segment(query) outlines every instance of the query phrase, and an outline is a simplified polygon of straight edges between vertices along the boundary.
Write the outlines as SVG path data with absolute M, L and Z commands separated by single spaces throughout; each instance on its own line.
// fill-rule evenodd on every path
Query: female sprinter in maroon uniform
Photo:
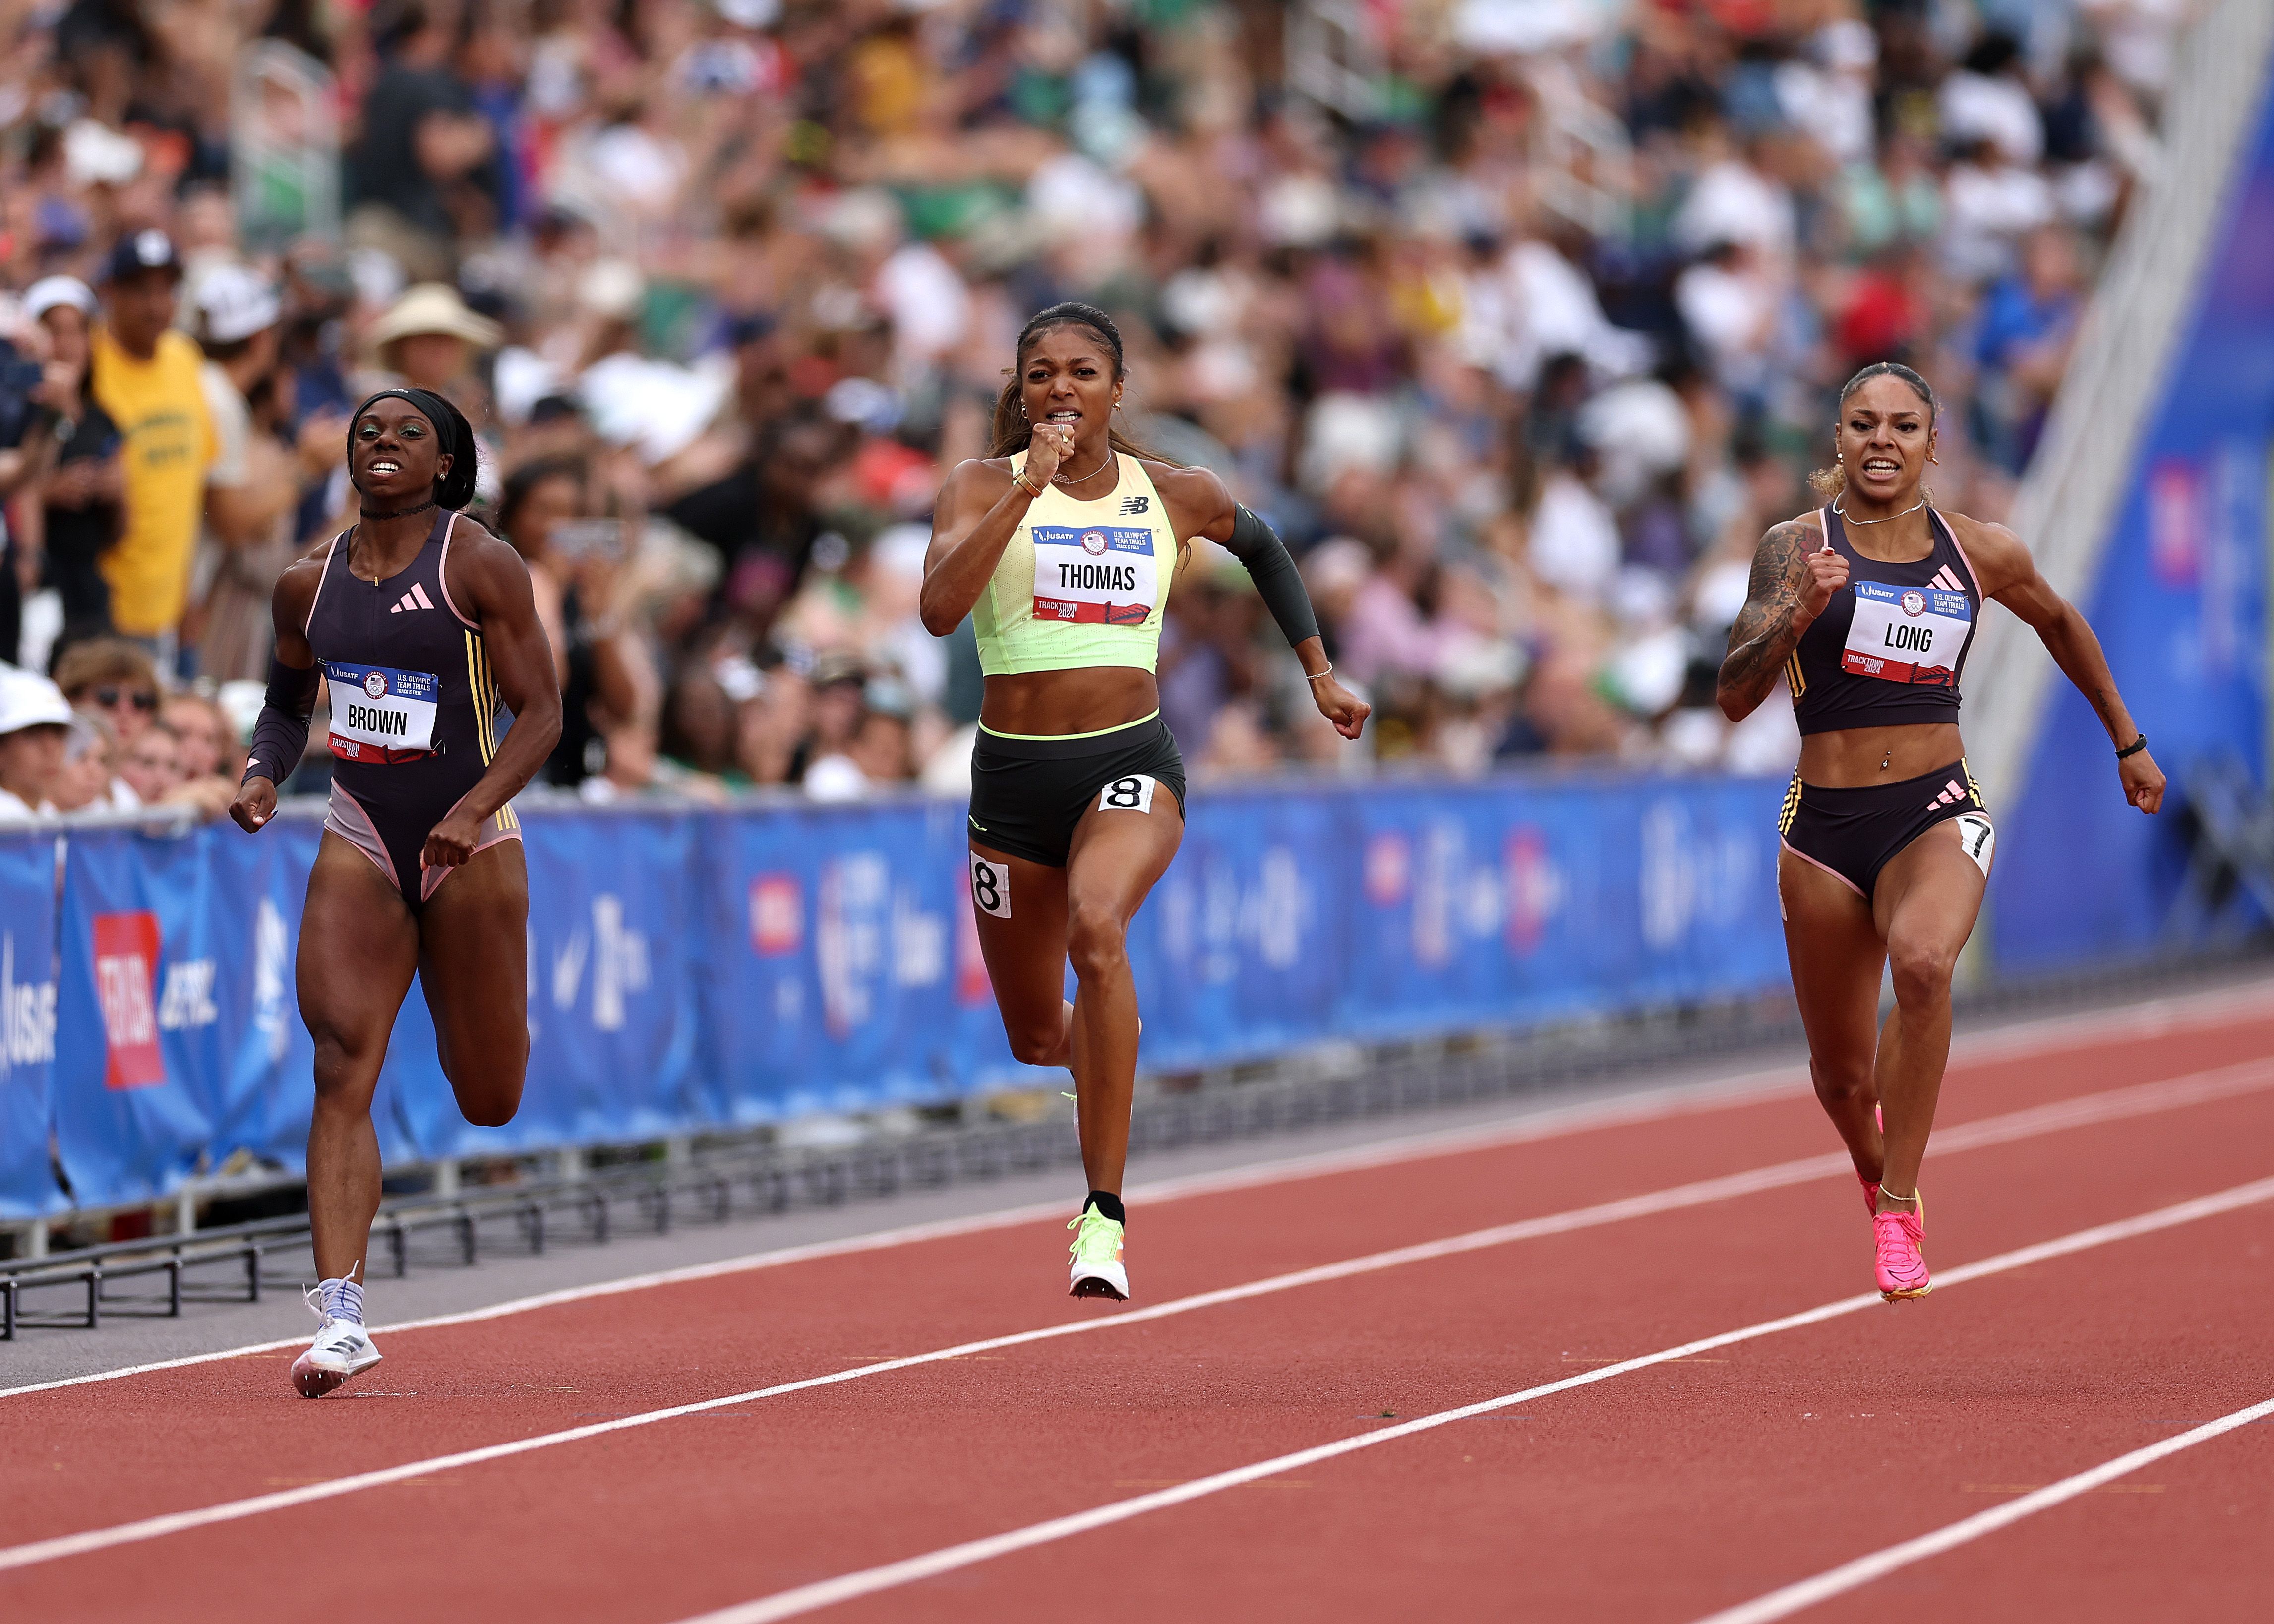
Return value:
M 1075 1222 L 1070 1293 L 1126 1299 L 1122 1184 L 1141 1024 L 1124 942 L 1128 922 L 1176 853 L 1184 826 L 1185 778 L 1179 755 L 1160 717 L 1154 665 L 1164 604 L 1193 536 L 1209 536 L 1239 558 L 1304 666 L 1317 708 L 1347 738 L 1357 739 L 1370 709 L 1334 680 L 1301 580 L 1282 542 L 1209 471 L 1167 464 L 1128 442 L 1112 425 L 1124 387 L 1123 343 L 1111 320 L 1091 306 L 1065 303 L 1035 316 L 1018 339 L 1015 370 L 997 406 L 993 456 L 958 466 L 940 494 L 921 595 L 923 625 L 942 636 L 972 615 L 985 677 L 969 817 L 972 892 L 981 944 L 1014 1056 L 1025 1063 L 1072 1069 L 1088 1195 Z M 1062 996 L 1069 959 L 1079 986 L 1072 1004 Z
M 2030 626 L 2108 729 L 2123 793 L 2145 814 L 2158 810 L 2165 783 L 2120 698 L 2097 638 L 2079 612 L 2052 590 L 2009 529 L 1934 509 L 1922 481 L 1934 446 L 1938 402 L 1924 380 L 1900 365 L 1869 365 L 1844 387 L 1835 434 L 1836 467 L 1815 477 L 1829 505 L 1766 533 L 1719 679 L 1719 703 L 1732 720 L 1747 716 L 1784 676 L 1792 692 L 1803 746 L 1781 822 L 1780 894 L 1795 989 L 1810 1043 L 1811 1076 L 1821 1103 L 1846 1142 L 1874 1219 L 1877 1285 L 1888 1300 L 1922 1297 L 1931 1289 L 1917 1182 L 1950 1044 L 1952 969 L 1979 913 L 1995 834 L 1965 762 L 1959 731 L 1960 678 L 1984 600 L 1996 599 Z M 1896 1004 L 1882 1032 L 1876 1028 L 1883 965 L 1891 968 Z
M 359 523 L 282 575 L 273 596 L 277 649 L 242 789 L 230 812 L 241 827 L 256 831 L 274 815 L 276 786 L 301 760 L 320 673 L 329 681 L 335 777 L 331 808 L 309 883 L 297 968 L 299 1007 L 315 1043 L 315 1102 L 306 1165 L 320 1328 L 291 1372 L 303 1395 L 316 1398 L 380 1359 L 363 1324 L 362 1265 L 382 1187 L 371 1103 L 392 1026 L 416 971 L 433 1018 L 441 1064 L 468 1121 L 485 1125 L 509 1122 L 519 1103 L 526 1063 L 526 876 L 511 799 L 544 763 L 561 730 L 560 695 L 525 566 L 515 550 L 458 513 L 474 492 L 475 440 L 463 417 L 440 395 L 408 389 L 382 391 L 359 406 L 349 427 L 349 468 L 362 502 Z

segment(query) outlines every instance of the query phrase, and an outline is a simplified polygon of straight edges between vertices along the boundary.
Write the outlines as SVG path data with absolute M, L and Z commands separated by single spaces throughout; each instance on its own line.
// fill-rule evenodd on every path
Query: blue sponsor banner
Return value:
M 213 1090 L 215 1166 L 240 1151 L 301 1172 L 312 1102 L 312 1044 L 297 1007 L 296 974 L 306 877 L 319 843 L 320 827 L 312 820 L 275 820 L 254 839 L 229 825 L 201 829 L 192 836 L 210 872 L 206 906 L 215 946 L 213 994 L 216 1072 Z
M 49 1151 L 51 1074 L 57 1034 L 56 948 L 58 843 L 53 835 L 0 836 L 0 1219 L 36 1218 L 64 1208 L 65 1199 L 52 1173 Z
M 704 1084 L 710 1116 L 722 1124 L 774 1121 L 808 1113 L 950 1098 L 1009 1064 L 1008 1049 L 987 996 L 968 910 L 963 808 L 934 803 L 782 809 L 755 815 L 704 816 L 703 896 L 708 950 L 703 962 Z
M 1013 1061 L 978 945 L 961 806 L 904 801 L 871 806 L 598 812 L 532 808 L 523 816 L 531 898 L 525 972 L 531 1059 L 521 1112 L 502 1128 L 468 1125 L 441 1070 L 424 990 L 415 983 L 394 1028 L 373 1109 L 386 1161 L 510 1154 L 937 1100 L 1008 1086 L 1063 1086 L 1065 1079 Z M 1782 984 L 1784 963 L 1774 900 L 1776 781 L 1572 776 L 1443 783 L 1303 784 L 1199 793 L 1181 851 L 1133 925 L 1128 948 L 1146 1019 L 1141 1064 L 1157 1071 L 1232 1064 L 1329 1040 L 1377 1041 L 1760 992 Z M 320 836 L 313 823 L 282 819 L 256 838 L 221 824 L 172 837 L 97 829 L 72 835 L 57 911 L 52 840 L 2 846 L 14 1007 L 53 1009 L 60 1030 L 50 1086 L 43 1057 L 0 1073 L 9 1135 L 4 1199 L 45 1201 L 43 1122 L 53 1121 L 74 1196 L 86 1206 L 144 1199 L 245 1153 L 297 1170 L 305 1151 L 312 1051 L 293 996 L 305 887 Z M 33 961 L 60 963 L 58 990 L 26 993 Z M 8 1053 L 41 1054 L 34 1026 L 11 1025 Z
M 59 1037 L 54 1071 L 54 1119 L 60 1159 L 76 1201 L 84 1206 L 112 1205 L 162 1196 L 194 1171 L 213 1145 L 215 1122 L 222 1109 L 219 1005 L 214 995 L 222 953 L 239 951 L 215 918 L 207 838 L 97 828 L 75 831 L 68 838 L 64 882 L 58 1005 Z

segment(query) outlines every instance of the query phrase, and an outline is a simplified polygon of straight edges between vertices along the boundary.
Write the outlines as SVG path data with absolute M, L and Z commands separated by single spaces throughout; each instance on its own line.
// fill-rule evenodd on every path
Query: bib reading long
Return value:
M 1138 459 L 1117 453 L 1118 478 L 1107 495 L 1079 501 L 1053 484 L 1032 502 L 972 609 L 983 669 L 989 675 L 1105 666 L 1155 669 L 1162 617 L 1178 557 L 1177 539 L 1159 495 Z M 1014 475 L 1025 466 L 1024 452 L 1011 458 Z

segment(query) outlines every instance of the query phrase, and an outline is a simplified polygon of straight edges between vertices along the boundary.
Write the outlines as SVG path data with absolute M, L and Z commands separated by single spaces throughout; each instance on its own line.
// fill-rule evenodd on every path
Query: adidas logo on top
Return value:
M 1946 565 L 1939 568 L 1931 581 L 1930 584 L 1937 589 L 1947 591 L 1962 591 L 1962 584 Z
M 416 583 L 389 611 L 393 613 L 434 608 L 433 605 L 424 590 L 423 583 Z

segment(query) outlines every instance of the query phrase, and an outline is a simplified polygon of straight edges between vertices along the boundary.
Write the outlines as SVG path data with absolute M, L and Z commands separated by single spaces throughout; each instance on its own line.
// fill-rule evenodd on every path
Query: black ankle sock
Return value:
M 1118 1223 L 1126 1223 L 1126 1214 L 1121 1199 L 1118 1194 L 1094 1190 L 1089 1192 L 1085 1203 L 1085 1209 L 1095 1207 L 1103 1217 Z

